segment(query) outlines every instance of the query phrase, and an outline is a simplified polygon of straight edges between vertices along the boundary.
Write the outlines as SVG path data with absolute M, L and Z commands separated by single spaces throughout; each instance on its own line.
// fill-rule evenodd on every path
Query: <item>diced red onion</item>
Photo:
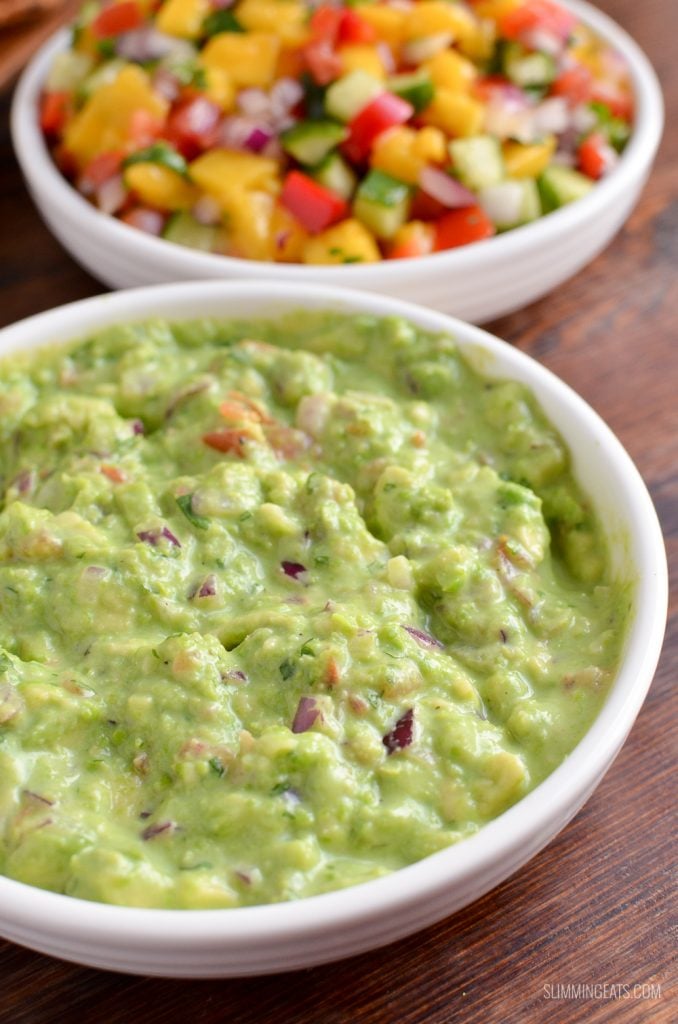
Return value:
M 219 205 L 214 198 L 208 195 L 202 195 L 195 204 L 192 210 L 193 217 L 200 223 L 206 226 L 211 226 L 218 225 L 221 221 L 222 213 Z
M 132 430 L 134 435 L 145 435 L 145 428 L 143 422 L 139 419 L 135 419 L 132 423 Z
M 137 532 L 138 539 L 155 547 L 162 538 L 167 539 L 172 545 L 181 548 L 180 542 L 174 534 L 170 531 L 168 527 L 164 526 L 160 529 L 156 528 L 151 530 Z
M 34 801 L 38 802 L 47 806 L 54 806 L 54 801 L 35 792 L 27 789 L 22 790 L 22 795 L 23 795 L 28 797 Z
M 311 697 L 301 697 L 296 711 L 292 726 L 292 733 L 302 733 L 312 728 L 318 718 L 321 717 L 321 712 L 315 699 Z
M 215 596 L 217 591 L 217 583 L 216 578 L 212 573 L 206 577 L 199 590 L 197 596 L 201 598 Z
M 402 628 L 421 644 L 430 647 L 443 648 L 443 644 L 439 640 L 428 633 L 415 627 L 408 625 L 403 625 Z
M 251 131 L 245 142 L 246 147 L 253 152 L 258 153 L 263 150 L 273 137 L 273 131 L 268 128 L 257 124 Z
M 259 117 L 268 115 L 271 111 L 271 99 L 265 91 L 259 88 L 253 87 L 249 87 L 241 90 L 238 94 L 236 102 L 239 109 L 244 114 L 249 117 Z
M 13 483 L 17 490 L 21 494 L 25 494 L 33 488 L 35 480 L 35 473 L 31 470 L 24 470 L 16 477 Z
M 174 823 L 170 821 L 149 825 L 141 833 L 141 837 L 145 842 L 152 839 L 159 835 L 173 831 L 175 827 Z
M 285 575 L 296 580 L 307 571 L 305 566 L 299 563 L 288 561 L 282 561 L 281 566 Z
M 96 190 L 95 195 L 96 204 L 101 211 L 106 214 L 111 215 L 119 211 L 125 203 L 128 195 L 128 191 L 120 174 L 115 174 L 102 183 Z
M 396 69 L 396 64 L 394 56 L 390 46 L 382 41 L 376 44 L 376 48 L 382 63 L 385 72 L 390 75 L 394 73 Z
M 221 142 L 227 148 L 241 151 L 245 150 L 247 141 L 255 125 L 251 119 L 240 116 L 232 116 L 225 119 L 221 128 Z
M 424 192 L 445 206 L 451 208 L 467 207 L 476 204 L 476 199 L 474 194 L 445 172 L 432 166 L 425 166 L 419 174 L 419 185 Z
M 533 120 L 534 129 L 537 135 L 546 134 L 562 134 L 570 125 L 570 113 L 567 101 L 561 97 L 552 97 L 539 104 L 534 111 Z
M 96 578 L 100 578 L 106 575 L 107 571 L 104 567 L 91 565 L 93 566 L 88 566 L 85 570 L 86 575 Z
M 196 54 L 195 48 L 189 43 L 174 36 L 167 35 L 148 25 L 144 26 L 119 35 L 116 40 L 116 53 L 127 60 L 139 62 L 147 62 L 161 59 L 170 55 L 175 56 L 179 59 L 188 59 Z
M 556 34 L 543 28 L 536 28 L 524 34 L 522 38 L 522 42 L 527 48 L 545 53 L 556 58 L 562 52 L 567 40 Z
M 222 672 L 220 677 L 222 682 L 232 681 L 243 682 L 247 682 L 247 677 L 246 673 L 238 669 L 233 669 L 226 672 Z
M 391 755 L 397 751 L 405 748 L 412 744 L 414 737 L 414 709 L 408 709 L 398 720 L 394 726 L 382 739 L 382 741 L 387 750 L 387 755 Z
M 302 100 L 304 93 L 303 88 L 300 83 L 294 79 L 285 77 L 278 80 L 272 88 L 270 94 L 270 99 L 271 111 L 275 117 L 282 116 L 295 107 Z
M 597 120 L 596 115 L 592 109 L 586 104 L 581 104 L 573 109 L 571 116 L 571 126 L 574 131 L 581 134 L 589 132 L 596 126 Z
M 164 215 L 158 211 L 147 207 L 137 207 L 125 214 L 125 223 L 137 229 L 154 236 L 160 236 L 164 228 L 166 219 Z
M 152 84 L 154 91 L 172 103 L 178 96 L 181 90 L 181 83 L 175 74 L 167 68 L 162 67 L 158 67 L 153 76 L 152 80 Z

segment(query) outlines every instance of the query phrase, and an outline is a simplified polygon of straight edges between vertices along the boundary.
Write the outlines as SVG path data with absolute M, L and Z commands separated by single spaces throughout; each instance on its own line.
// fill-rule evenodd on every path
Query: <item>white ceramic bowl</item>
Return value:
M 104 295 L 41 314 L 0 331 L 0 355 L 50 342 L 78 338 L 109 324 L 157 316 L 178 319 L 200 316 L 273 316 L 299 308 L 404 316 L 424 329 L 454 334 L 463 353 L 482 373 L 521 380 L 531 388 L 571 449 L 575 474 L 590 496 L 607 533 L 616 575 L 632 584 L 634 610 L 621 668 L 599 717 L 565 763 L 530 794 L 469 839 L 388 876 L 341 891 L 289 903 L 249 908 L 199 911 L 149 910 L 101 905 L 43 891 L 0 877 L 0 934 L 22 944 L 69 960 L 126 972 L 185 977 L 226 977 L 301 968 L 345 957 L 396 940 L 452 913 L 496 886 L 546 845 L 580 808 L 604 775 L 628 734 L 652 680 L 662 641 L 667 605 L 667 571 L 661 532 L 651 500 L 635 467 L 616 438 L 587 404 L 555 376 L 518 350 L 477 328 L 422 308 L 362 292 L 276 283 L 191 282 Z
M 483 322 L 521 307 L 548 292 L 587 264 L 604 248 L 629 215 L 648 176 L 662 132 L 663 112 L 661 93 L 652 66 L 632 39 L 608 17 L 580 0 L 562 0 L 626 58 L 632 74 L 637 113 L 633 135 L 615 171 L 584 198 L 533 223 L 481 243 L 425 257 L 373 264 L 326 267 L 265 263 L 202 253 L 147 235 L 95 210 L 61 175 L 51 160 L 39 129 L 36 115 L 39 93 L 54 55 L 68 44 L 68 32 L 62 32 L 39 51 L 23 75 L 16 92 L 12 112 L 12 131 L 15 150 L 33 198 L 52 231 L 78 262 L 109 286 L 124 287 L 192 279 L 270 279 L 290 285 L 312 282 L 363 289 L 415 301 L 474 322 Z

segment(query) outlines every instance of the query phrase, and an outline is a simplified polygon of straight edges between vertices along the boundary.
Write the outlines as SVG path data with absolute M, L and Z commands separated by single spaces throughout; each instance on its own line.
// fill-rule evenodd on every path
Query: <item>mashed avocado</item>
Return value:
M 0 871 L 13 879 L 91 900 L 152 907 L 226 907 L 286 900 L 347 886 L 391 871 L 469 836 L 528 792 L 561 762 L 596 717 L 618 663 L 631 594 L 611 578 L 602 533 L 569 470 L 567 450 L 525 387 L 508 381 L 484 379 L 469 369 L 449 337 L 431 336 L 398 319 L 301 314 L 269 322 L 152 322 L 109 329 L 72 346 L 19 356 L 0 365 Z

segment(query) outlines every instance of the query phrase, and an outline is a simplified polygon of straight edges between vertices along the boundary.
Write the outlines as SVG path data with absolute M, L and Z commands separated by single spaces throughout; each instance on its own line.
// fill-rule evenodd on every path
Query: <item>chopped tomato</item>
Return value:
M 100 468 L 101 473 L 114 483 L 122 483 L 127 481 L 127 475 L 120 468 L 110 464 L 102 464 Z
M 116 174 L 119 173 L 122 161 L 125 155 L 122 151 L 116 150 L 103 153 L 92 159 L 86 166 L 83 172 L 82 178 L 82 182 L 95 189 L 99 187 L 105 182 Z
M 285 179 L 280 199 L 283 204 L 310 233 L 318 233 L 345 216 L 348 208 L 346 201 L 339 195 L 297 170 L 289 172 Z
M 322 86 L 329 84 L 342 74 L 343 68 L 342 60 L 334 50 L 331 43 L 325 39 L 317 39 L 306 45 L 302 50 L 305 65 L 316 83 Z
M 419 189 L 414 194 L 410 210 L 411 219 L 427 221 L 437 220 L 447 212 L 448 208 L 428 194 Z
M 615 166 L 617 159 L 617 154 L 601 133 L 595 132 L 586 138 L 578 148 L 578 165 L 582 173 L 595 180 L 600 179 Z
M 170 113 L 163 134 L 182 154 L 186 159 L 191 160 L 217 144 L 221 120 L 221 112 L 219 107 L 205 96 L 200 96 L 178 103 Z
M 146 147 L 158 139 L 163 129 L 163 125 L 160 120 L 147 110 L 143 109 L 138 109 L 133 112 L 130 120 L 129 133 L 135 149 Z
M 414 110 L 411 104 L 392 93 L 384 92 L 377 96 L 361 110 L 349 124 L 349 136 L 344 145 L 344 151 L 350 160 L 359 163 L 364 161 L 369 155 L 373 143 L 380 134 L 390 128 L 406 122 L 412 117 Z
M 344 13 L 341 9 L 325 5 L 321 5 L 315 10 L 310 20 L 309 26 L 314 39 L 319 40 L 325 40 L 334 44 L 337 40 L 344 17 Z
M 464 245 L 488 238 L 495 234 L 495 227 L 480 206 L 472 206 L 461 209 L 451 210 L 438 220 L 435 226 L 436 232 L 434 251 L 440 251 Z
M 339 29 L 339 38 L 340 42 L 350 44 L 370 44 L 376 42 L 377 38 L 377 34 L 373 26 L 360 16 L 360 14 L 350 8 L 344 10 Z
M 563 97 L 573 106 L 589 102 L 592 97 L 592 89 L 593 77 L 591 71 L 583 65 L 579 64 L 561 73 L 553 83 L 550 90 L 551 95 Z
M 43 132 L 49 136 L 58 136 L 63 129 L 69 113 L 71 98 L 71 94 L 66 91 L 54 91 L 45 93 L 42 97 L 40 105 L 40 125 Z
M 507 39 L 516 40 L 528 35 L 536 30 L 546 32 L 563 41 L 567 40 L 571 34 L 577 20 L 575 15 L 552 0 L 527 0 L 522 6 L 504 15 L 499 22 L 501 34 Z
M 144 21 L 142 8 L 136 0 L 124 0 L 124 2 L 112 4 L 104 8 L 92 22 L 90 28 L 95 38 L 99 39 L 110 38 L 139 27 Z

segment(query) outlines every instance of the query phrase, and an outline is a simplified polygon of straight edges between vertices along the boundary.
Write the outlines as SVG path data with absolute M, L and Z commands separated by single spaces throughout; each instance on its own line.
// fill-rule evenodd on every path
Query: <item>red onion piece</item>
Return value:
M 467 189 L 445 172 L 430 166 L 425 166 L 419 174 L 419 185 L 424 192 L 448 208 L 456 208 L 467 207 L 475 204 L 477 200 L 473 193 Z
M 285 575 L 294 579 L 298 579 L 303 574 L 307 572 L 306 568 L 303 564 L 289 561 L 282 561 L 281 566 Z
M 387 755 L 390 755 L 409 746 L 413 742 L 414 734 L 414 709 L 408 709 L 398 720 L 392 730 L 383 737 L 382 741 L 387 750 Z
M 124 219 L 125 223 L 137 229 L 154 236 L 160 236 L 164 228 L 166 219 L 164 215 L 158 211 L 150 208 L 142 207 L 136 207 L 125 214 Z
M 234 681 L 237 682 L 247 682 L 247 677 L 246 673 L 239 669 L 233 669 L 226 672 L 222 672 L 220 676 L 222 682 Z
M 173 831 L 175 827 L 174 823 L 170 821 L 149 825 L 140 833 L 141 837 L 145 842 L 161 834 Z
M 267 93 L 262 89 L 254 87 L 248 87 L 240 91 L 237 96 L 237 106 L 242 113 L 249 117 L 260 117 L 269 115 L 271 111 L 271 99 Z
M 18 475 L 13 482 L 13 484 L 17 489 L 20 494 L 24 494 L 33 489 L 35 481 L 35 473 L 31 470 L 25 470 L 18 474 Z
M 152 81 L 153 90 L 171 103 L 177 98 L 181 90 L 181 84 L 176 75 L 167 68 L 162 67 L 158 67 L 153 76 Z
M 422 645 L 430 647 L 443 648 L 444 645 L 436 638 L 422 630 L 412 626 L 406 625 L 402 625 L 402 628 L 407 632 Z
M 227 148 L 237 150 L 242 150 L 246 149 L 247 140 L 252 132 L 255 125 L 251 119 L 240 116 L 232 116 L 225 119 L 221 128 L 221 143 Z
M 96 578 L 100 578 L 106 575 L 107 571 L 106 568 L 100 566 L 90 565 L 85 570 L 86 575 Z
M 318 718 L 321 717 L 321 712 L 315 699 L 311 697 L 301 697 L 296 711 L 292 726 L 292 732 L 297 734 L 310 730 Z
M 199 590 L 197 596 L 203 598 L 213 596 L 215 596 L 217 591 L 216 586 L 216 578 L 212 573 L 206 577 Z
M 115 174 L 102 183 L 95 191 L 95 196 L 96 204 L 101 211 L 106 214 L 111 215 L 119 211 L 124 204 L 128 196 L 128 192 L 121 174 Z
M 175 56 L 179 59 L 189 59 L 196 54 L 195 48 L 189 43 L 174 36 L 167 35 L 148 25 L 144 26 L 119 35 L 116 40 L 116 53 L 127 60 L 144 63 L 150 61 L 158 60 L 170 55 Z
M 253 128 L 245 142 L 246 147 L 253 152 L 258 153 L 262 151 L 273 138 L 273 132 L 268 128 L 258 125 Z
M 193 217 L 200 223 L 206 226 L 213 226 L 218 225 L 221 221 L 221 209 L 218 203 L 210 195 L 203 195 L 195 204 L 192 210 Z
M 172 545 L 181 548 L 180 542 L 174 534 L 167 527 L 163 525 L 162 529 L 155 529 L 137 532 L 138 539 L 153 546 L 157 546 L 160 540 L 164 538 L 169 541 Z
M 304 92 L 300 83 L 291 78 L 281 78 L 275 83 L 270 92 L 270 96 L 271 112 L 276 119 L 283 116 L 293 109 L 303 98 Z
M 134 435 L 145 435 L 145 428 L 143 422 L 139 419 L 135 419 L 132 423 L 132 430 Z

